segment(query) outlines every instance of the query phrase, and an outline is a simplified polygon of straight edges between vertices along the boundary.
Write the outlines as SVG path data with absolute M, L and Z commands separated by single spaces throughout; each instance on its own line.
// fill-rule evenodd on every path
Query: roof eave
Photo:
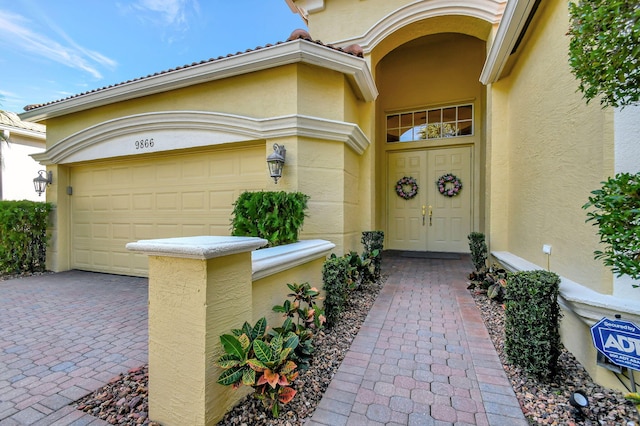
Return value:
M 376 99 L 378 93 L 372 76 L 364 59 L 334 49 L 301 39 L 298 39 L 248 52 L 148 77 L 63 100 L 27 111 L 19 115 L 22 120 L 36 122 L 85 110 L 203 83 L 236 76 L 266 69 L 297 63 L 306 63 L 340 72 L 346 75 L 360 99 L 368 102 Z
M 42 141 L 46 141 L 46 133 L 32 130 L 9 126 L 8 125 L 0 124 L 0 131 L 5 131 L 11 133 L 9 134 L 14 134 L 29 138 L 30 138 Z
M 502 18 L 498 27 L 494 41 L 491 46 L 480 77 L 481 83 L 486 85 L 497 82 L 502 76 L 502 73 L 512 51 L 521 33 L 526 27 L 528 18 L 537 0 L 509 0 L 506 5 Z

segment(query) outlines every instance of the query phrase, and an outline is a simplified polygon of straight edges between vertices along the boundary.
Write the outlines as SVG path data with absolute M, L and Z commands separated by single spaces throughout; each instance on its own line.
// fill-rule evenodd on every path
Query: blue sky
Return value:
M 300 16 L 292 13 L 284 0 L 0 0 L 0 109 L 21 113 L 26 105 L 43 103 L 187 64 L 285 40 L 295 28 L 306 28 Z

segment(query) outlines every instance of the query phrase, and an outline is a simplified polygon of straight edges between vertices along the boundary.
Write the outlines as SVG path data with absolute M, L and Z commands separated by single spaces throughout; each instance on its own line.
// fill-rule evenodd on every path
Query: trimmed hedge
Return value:
M 261 192 L 245 192 L 240 195 L 234 204 L 231 235 L 236 236 L 247 236 L 264 238 L 269 242 L 268 247 L 283 245 L 298 242 L 298 234 L 303 224 L 309 196 L 299 192 L 289 193 L 283 191 L 277 192 L 263 191 Z
M 529 374 L 539 379 L 546 380 L 551 378 L 557 373 L 557 363 L 561 350 L 561 342 L 559 330 L 559 324 L 561 313 L 558 301 L 560 278 L 556 273 L 539 270 L 537 271 L 526 271 L 510 274 L 507 280 L 505 310 L 505 351 L 510 362 L 524 370 Z
M 325 292 L 324 308 L 327 327 L 331 328 L 338 322 L 348 297 L 350 276 L 350 259 L 347 257 L 337 257 L 334 253 L 325 262 L 322 269 L 323 289 Z
M 471 232 L 468 236 L 471 259 L 475 269 L 475 272 L 481 272 L 485 270 L 487 261 L 488 253 L 488 247 L 487 247 L 484 234 L 479 232 Z
M 45 270 L 46 266 L 47 227 L 49 214 L 53 208 L 51 204 L 23 200 L 25 201 L 0 201 L 0 273 L 9 274 L 17 274 L 29 272 L 41 272 Z
M 368 267 L 365 273 L 367 275 L 366 279 L 372 282 L 380 278 L 381 274 L 381 258 L 383 249 L 384 237 L 384 231 L 364 231 L 362 233 L 361 242 L 363 245 L 364 250 L 362 255 L 363 259 L 371 259 L 373 270 L 371 274 Z

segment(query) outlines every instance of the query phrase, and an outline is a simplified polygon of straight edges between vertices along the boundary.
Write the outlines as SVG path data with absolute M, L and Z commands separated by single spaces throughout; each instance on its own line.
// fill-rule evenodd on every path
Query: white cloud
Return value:
M 99 53 L 83 47 L 79 45 L 58 28 L 51 28 L 63 39 L 59 42 L 50 37 L 32 30 L 33 23 L 22 16 L 6 11 L 0 10 L 0 40 L 9 48 L 33 55 L 39 56 L 88 73 L 99 80 L 102 76 L 99 70 L 99 66 L 112 68 L 118 65 L 115 61 Z
M 191 9 L 198 14 L 199 10 L 199 5 L 197 0 L 138 0 L 134 3 L 126 6 L 119 4 L 119 7 L 124 10 L 134 10 L 140 19 L 152 22 L 159 25 L 172 27 L 183 30 L 188 29 L 189 26 L 188 15 Z

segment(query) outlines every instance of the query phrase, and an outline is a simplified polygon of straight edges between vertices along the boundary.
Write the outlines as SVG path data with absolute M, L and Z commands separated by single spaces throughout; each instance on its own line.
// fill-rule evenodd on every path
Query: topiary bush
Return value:
M 485 234 L 477 232 L 473 232 L 468 235 L 469 245 L 471 255 L 471 259 L 474 266 L 476 272 L 481 272 L 486 269 L 486 265 L 488 254 L 488 249 L 485 240 Z
M 245 192 L 240 195 L 234 204 L 231 235 L 236 236 L 248 236 L 264 238 L 268 241 L 268 247 L 293 243 L 298 241 L 298 234 L 303 225 L 309 196 L 299 192 L 289 193 L 283 191 L 277 192 Z
M 49 215 L 53 207 L 50 203 L 35 202 L 23 200 L 24 201 L 0 201 L 0 273 L 15 274 L 44 271 L 46 267 L 46 249 L 48 236 L 46 232 Z
M 334 253 L 325 262 L 322 269 L 323 287 L 325 294 L 324 308 L 327 328 L 337 324 L 346 302 L 349 290 L 350 272 L 350 259 L 346 257 L 337 257 Z
M 561 313 L 558 301 L 560 278 L 556 273 L 538 270 L 514 273 L 509 275 L 506 290 L 505 315 L 505 351 L 510 362 L 520 367 L 526 372 L 537 379 L 546 380 L 552 378 L 557 370 L 557 364 L 561 349 L 561 343 L 559 329 L 559 324 Z

